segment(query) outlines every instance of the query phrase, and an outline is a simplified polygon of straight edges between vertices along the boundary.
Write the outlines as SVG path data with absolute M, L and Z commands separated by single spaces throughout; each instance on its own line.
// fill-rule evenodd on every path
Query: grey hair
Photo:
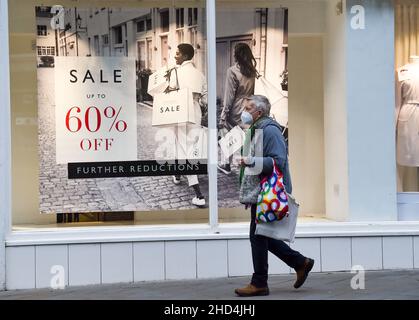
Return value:
M 257 111 L 262 111 L 262 115 L 265 116 L 269 116 L 270 114 L 271 105 L 267 97 L 262 95 L 253 95 L 247 98 L 247 99 L 254 102 L 255 106 Z

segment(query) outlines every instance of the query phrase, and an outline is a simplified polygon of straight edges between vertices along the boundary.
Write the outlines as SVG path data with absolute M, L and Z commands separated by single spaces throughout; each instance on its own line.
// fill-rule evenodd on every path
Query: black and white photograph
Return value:
M 39 125 L 40 189 L 40 213 L 68 213 L 189 209 L 208 207 L 208 179 L 206 174 L 170 175 L 166 174 L 131 177 L 122 175 L 118 178 L 89 178 L 72 180 L 68 178 L 67 164 L 71 162 L 126 161 L 136 160 L 143 161 L 157 160 L 162 153 L 162 160 L 199 158 L 206 160 L 206 135 L 205 119 L 208 108 L 206 101 L 206 38 L 203 28 L 204 8 L 151 8 L 147 9 L 99 8 L 94 9 L 68 8 L 36 7 L 37 35 L 37 64 Z M 172 97 L 183 92 L 187 95 L 176 99 L 191 99 L 187 117 L 180 119 L 181 115 L 162 116 L 152 111 L 170 110 L 162 107 Z M 115 80 L 127 81 L 118 87 L 111 82 Z M 91 103 L 80 110 L 77 103 Z M 145 171 L 155 170 L 155 166 L 140 168 Z M 115 168 L 100 167 L 95 170 L 112 170 Z M 72 90 L 75 81 L 81 85 Z M 102 135 L 91 134 L 104 131 Z M 158 82 L 151 84 L 152 78 Z M 65 84 L 68 77 L 71 83 Z M 118 67 L 111 70 L 112 65 Z
M 219 10 L 217 20 L 217 41 L 216 45 L 217 55 L 217 126 L 219 130 L 218 196 L 219 206 L 225 208 L 240 207 L 239 196 L 239 166 L 235 158 L 239 157 L 244 138 L 244 132 L 249 128 L 249 124 L 243 123 L 241 117 L 244 107 L 245 99 L 253 95 L 264 95 L 270 100 L 271 106 L 270 116 L 281 125 L 285 138 L 287 137 L 288 119 L 288 70 L 287 66 L 288 52 L 288 8 L 262 8 L 261 9 Z M 237 21 L 233 28 L 222 28 L 228 21 Z M 236 181 L 233 188 L 230 188 L 232 181 Z M 228 141 L 231 147 L 225 146 Z
M 63 8 L 57 11 L 60 22 L 51 7 L 36 7 L 40 161 L 40 211 L 50 213 L 74 213 L 102 211 L 139 211 L 175 209 L 207 208 L 208 178 L 206 174 L 169 175 L 68 180 L 67 162 L 92 162 L 116 160 L 155 160 L 161 155 L 162 159 L 207 159 L 207 112 L 216 112 L 219 143 L 218 183 L 219 207 L 226 208 L 238 207 L 239 174 L 238 167 L 233 158 L 239 154 L 243 141 L 239 139 L 235 150 L 222 149 L 222 143 L 235 134 L 242 135 L 248 126 L 242 123 L 240 116 L 244 108 L 243 98 L 255 94 L 263 94 L 271 100 L 271 116 L 281 124 L 286 136 L 288 124 L 288 47 L 287 42 L 288 8 L 245 9 L 238 11 L 223 10 L 219 12 L 218 25 L 232 19 L 240 21 L 234 29 L 217 28 L 217 106 L 208 106 L 206 87 L 206 39 L 202 25 L 205 12 L 203 8 L 128 9 L 118 8 L 82 9 L 76 8 Z M 135 102 L 131 99 L 131 114 L 119 114 L 120 108 L 103 105 L 101 119 L 97 119 L 98 109 L 87 110 L 90 117 L 95 116 L 97 129 L 99 120 L 108 120 L 118 134 L 125 128 L 125 144 L 120 147 L 125 151 L 117 153 L 115 140 L 112 146 L 116 159 L 110 157 L 110 152 L 100 157 L 97 149 L 88 157 L 86 151 L 94 149 L 97 139 L 83 140 L 80 144 L 82 150 L 78 158 L 74 156 L 80 140 L 74 139 L 72 146 L 60 141 L 58 133 L 66 129 L 57 119 L 71 118 L 67 128 L 73 135 L 78 119 L 74 110 L 65 109 L 61 116 L 57 118 L 60 103 L 68 106 L 67 85 L 59 86 L 63 94 L 54 92 L 58 79 L 65 71 L 57 73 L 56 62 L 66 61 L 69 71 L 84 60 L 85 72 L 78 71 L 82 83 L 95 81 L 88 68 L 90 63 L 99 69 L 123 62 L 109 62 L 113 59 L 131 59 L 129 71 L 135 74 Z M 194 109 L 193 122 L 189 119 L 179 120 L 180 115 L 168 115 L 164 118 L 158 118 L 156 105 L 169 104 L 174 99 L 184 99 L 179 93 L 187 86 L 193 93 L 191 109 Z M 72 156 L 65 162 L 56 160 L 61 159 L 61 148 Z M 105 148 L 110 142 L 101 136 L 98 147 Z M 128 136 L 128 130 L 136 127 L 135 136 Z M 99 84 L 99 87 L 86 89 L 93 91 L 107 84 Z M 132 156 L 136 144 L 136 158 Z M 74 90 L 80 94 L 80 87 Z M 115 94 L 109 94 L 115 101 Z M 167 144 L 170 150 L 163 150 Z

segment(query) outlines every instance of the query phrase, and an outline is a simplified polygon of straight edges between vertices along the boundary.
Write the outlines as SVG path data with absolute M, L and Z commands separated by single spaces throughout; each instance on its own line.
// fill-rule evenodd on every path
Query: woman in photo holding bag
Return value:
M 287 192 L 291 194 L 292 187 L 288 164 L 287 149 L 284 138 L 281 132 L 281 127 L 276 121 L 269 117 L 271 105 L 265 96 L 255 95 L 244 99 L 244 110 L 241 116 L 242 123 L 250 125 L 243 149 L 243 156 L 240 160 L 240 202 L 251 208 L 250 238 L 254 271 L 250 285 L 235 290 L 236 295 L 243 297 L 269 295 L 268 282 L 268 250 L 296 271 L 297 279 L 293 288 L 301 288 L 314 264 L 314 260 L 306 257 L 291 248 L 282 240 L 278 240 L 255 234 L 257 203 L 260 190 L 260 183 L 263 178 L 271 175 L 274 168 L 274 162 L 283 175 L 283 184 Z
M 245 125 L 241 122 L 241 116 L 243 109 L 243 100 L 244 98 L 254 94 L 255 84 L 255 79 L 257 75 L 256 65 L 256 61 L 249 46 L 245 43 L 238 43 L 234 49 L 234 56 L 236 63 L 228 69 L 225 81 L 225 90 L 223 106 L 217 128 L 229 131 L 237 125 L 244 129 L 245 129 Z M 217 166 L 219 170 L 225 174 L 229 175 L 231 172 L 231 167 L 232 157 L 226 159 L 221 153 L 221 164 Z
M 176 140 L 176 151 L 177 159 L 201 159 L 204 155 L 204 150 L 192 150 L 192 148 L 199 139 L 205 129 L 201 126 L 202 114 L 201 105 L 207 105 L 207 87 L 205 77 L 194 65 L 192 61 L 194 54 L 194 49 L 192 45 L 186 43 L 178 44 L 175 59 L 177 64 L 176 69 L 171 72 L 169 83 L 169 90 L 173 90 L 187 88 L 192 92 L 194 108 L 194 123 L 178 123 L 173 129 Z M 192 204 L 201 207 L 205 207 L 205 198 L 201 192 L 197 175 L 187 175 L 188 185 L 194 189 L 196 195 L 192 200 Z M 173 176 L 173 182 L 178 185 L 181 181 L 181 176 Z

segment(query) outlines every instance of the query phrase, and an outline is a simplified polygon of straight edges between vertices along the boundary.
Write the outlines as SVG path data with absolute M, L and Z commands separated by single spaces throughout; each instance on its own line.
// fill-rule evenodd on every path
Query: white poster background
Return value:
M 85 162 L 124 161 L 137 160 L 137 120 L 136 95 L 135 60 L 127 57 L 55 57 L 55 76 L 56 158 L 57 164 L 65 164 L 69 162 Z M 98 108 L 101 119 L 100 129 L 96 131 L 97 125 L 97 117 L 95 109 L 91 109 L 89 118 L 90 128 L 97 132 L 89 132 L 86 127 L 85 118 L 86 109 L 94 106 Z M 77 124 L 75 117 L 80 118 L 82 125 L 80 131 L 76 132 L 69 131 L 66 125 L 66 116 L 72 107 L 79 107 L 82 111 L 78 113 L 74 109 L 69 115 L 73 117 L 70 122 L 70 130 L 76 130 Z M 114 83 L 114 70 L 120 70 L 116 74 L 121 76 L 117 78 L 118 83 Z M 93 81 L 88 77 L 84 83 L 82 81 L 89 70 Z M 91 145 L 91 149 L 84 152 L 80 146 L 82 139 L 85 150 Z M 72 73 L 78 77 L 77 82 L 71 83 L 76 79 L 69 73 L 73 70 L 77 71 Z M 104 110 L 108 107 L 113 107 L 114 110 L 108 109 L 106 115 Z M 120 133 L 124 127 L 126 122 L 126 130 Z

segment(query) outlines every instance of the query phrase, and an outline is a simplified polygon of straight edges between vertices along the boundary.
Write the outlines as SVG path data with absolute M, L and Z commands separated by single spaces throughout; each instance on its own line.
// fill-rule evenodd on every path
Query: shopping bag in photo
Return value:
M 188 159 L 193 160 L 206 160 L 208 155 L 208 129 L 205 127 L 198 127 L 198 126 L 188 131 L 188 135 L 192 135 L 192 139 L 193 143 L 188 147 Z
M 193 101 L 192 92 L 187 88 L 184 89 L 176 90 L 165 93 L 160 93 L 155 95 L 153 103 L 152 125 L 154 126 L 184 123 L 195 123 L 194 103 Z
M 242 130 L 240 126 L 236 126 L 228 132 L 219 140 L 219 144 L 224 157 L 228 158 L 240 149 L 244 143 L 245 135 L 244 131 Z
M 155 72 L 149 76 L 147 93 L 153 96 L 157 94 L 161 93 L 166 89 L 168 85 L 168 81 L 166 77 L 168 71 L 167 67 L 163 67 Z

